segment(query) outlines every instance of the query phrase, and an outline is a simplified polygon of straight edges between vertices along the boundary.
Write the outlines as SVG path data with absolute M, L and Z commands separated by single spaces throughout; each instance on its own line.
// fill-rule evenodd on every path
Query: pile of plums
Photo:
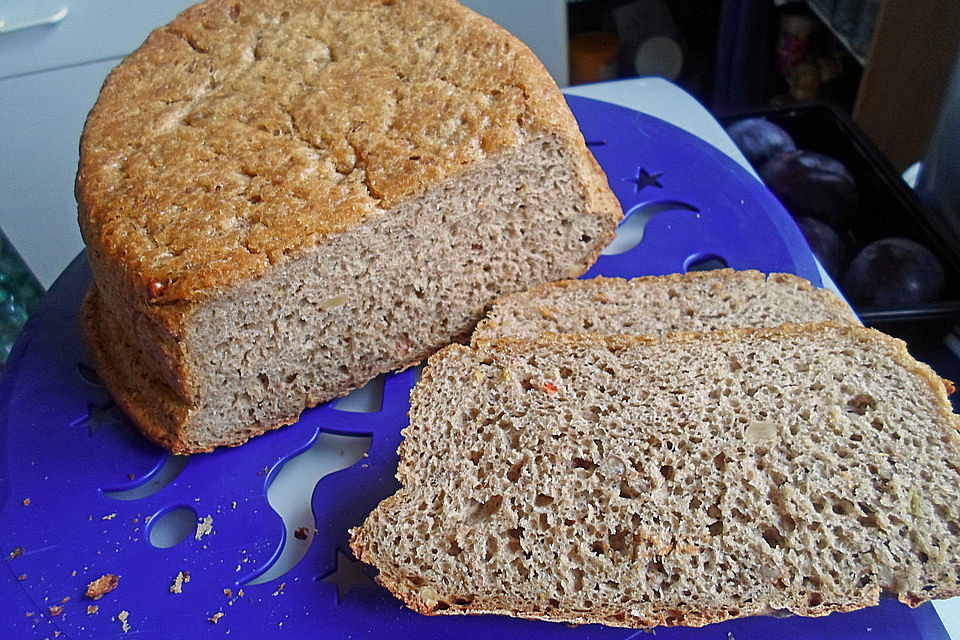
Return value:
M 855 251 L 850 227 L 857 210 L 859 200 L 855 179 L 841 162 L 815 151 L 798 149 L 789 134 L 779 126 L 763 118 L 746 118 L 727 127 L 728 133 L 769 188 L 793 217 L 814 253 L 854 306 L 860 308 L 908 308 L 934 301 L 940 297 L 945 283 L 945 272 L 939 260 L 929 249 L 911 239 L 900 237 L 888 237 L 877 240 Z

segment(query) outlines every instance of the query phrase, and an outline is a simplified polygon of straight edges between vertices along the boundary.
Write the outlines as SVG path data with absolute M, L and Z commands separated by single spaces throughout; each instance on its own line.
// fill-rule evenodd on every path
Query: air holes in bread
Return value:
M 631 499 L 636 499 L 641 497 L 641 492 L 629 485 L 626 481 L 622 481 L 620 485 L 620 496 L 624 498 Z
M 861 393 L 850 399 L 847 403 L 851 410 L 858 415 L 864 415 L 868 410 L 875 409 L 878 403 L 876 399 L 870 395 L 865 393 Z
M 766 543 L 771 547 L 785 547 L 786 539 L 778 529 L 774 527 L 767 527 L 762 531 L 762 536 Z
M 554 502 L 554 498 L 552 496 L 541 493 L 536 496 L 535 501 L 535 505 L 538 507 L 545 507 L 550 505 Z
M 572 461 L 573 467 L 575 469 L 583 469 L 588 472 L 591 472 L 599 466 L 591 460 L 579 457 L 575 457 Z
M 477 506 L 475 510 L 468 519 L 471 524 L 485 521 L 495 514 L 500 510 L 503 500 L 503 495 L 494 495 L 485 502 Z

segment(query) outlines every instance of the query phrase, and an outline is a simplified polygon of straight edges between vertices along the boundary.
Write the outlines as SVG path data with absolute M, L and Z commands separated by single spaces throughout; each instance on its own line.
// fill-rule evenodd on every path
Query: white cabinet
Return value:
M 72 187 L 77 168 L 79 139 L 84 121 L 107 74 L 125 55 L 137 47 L 155 26 L 168 22 L 181 10 L 193 3 L 188 0 L 149 2 L 141 0 L 0 0 L 0 123 L 0 227 L 46 288 L 82 248 Z M 43 23 L 66 10 L 58 21 Z
M 102 62 L 0 80 L 0 113 L 3 117 L 0 138 L 0 227 L 46 288 L 82 248 L 72 187 L 77 168 L 79 139 L 85 115 L 94 103 L 101 83 L 116 61 Z
M 0 113 L 0 226 L 46 288 L 82 248 L 78 227 L 73 187 L 78 160 L 78 146 L 83 123 L 108 72 L 128 53 L 136 48 L 154 27 L 167 23 L 179 12 L 195 2 L 191 0 L 0 0 Z M 526 42 L 542 60 L 561 85 L 566 84 L 566 0 L 465 0 L 464 4 L 497 21 Z

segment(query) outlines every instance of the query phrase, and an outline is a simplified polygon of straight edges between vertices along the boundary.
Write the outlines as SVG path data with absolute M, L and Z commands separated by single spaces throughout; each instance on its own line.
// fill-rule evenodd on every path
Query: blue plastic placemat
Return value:
M 90 275 L 82 256 L 70 266 L 43 299 L 13 351 L 0 384 L 0 547 L 6 569 L 0 573 L 0 638 L 112 638 L 279 637 L 304 638 L 623 639 L 647 633 L 593 625 L 573 626 L 492 616 L 424 617 L 408 610 L 370 579 L 370 570 L 349 559 L 347 528 L 358 524 L 377 503 L 396 489 L 395 472 L 400 429 L 405 425 L 413 371 L 387 377 L 380 413 L 357 414 L 337 410 L 335 402 L 306 411 L 297 424 L 257 437 L 241 447 L 194 456 L 170 485 L 141 500 L 117 500 L 104 492 L 130 489 L 148 482 L 164 467 L 168 454 L 142 439 L 121 414 L 89 368 L 78 336 L 77 310 Z M 648 222 L 642 242 L 627 252 L 602 257 L 588 275 L 636 275 L 675 272 L 706 261 L 741 268 L 794 272 L 819 283 L 818 270 L 796 227 L 775 199 L 736 163 L 698 139 L 666 123 L 620 107 L 571 96 L 570 103 L 593 150 L 628 214 L 661 211 Z M 323 478 L 314 490 L 312 504 L 318 530 L 305 557 L 286 575 L 261 585 L 248 584 L 276 561 L 284 542 L 284 525 L 267 502 L 266 489 L 285 461 L 309 448 L 321 431 L 373 437 L 368 456 L 353 466 Z M 891 600 L 877 607 L 818 619 L 753 617 L 695 629 L 657 629 L 657 638 L 726 640 L 895 638 L 945 640 L 946 634 L 930 604 L 913 610 Z M 150 543 L 150 522 L 177 508 L 192 511 L 200 528 L 176 546 L 161 549 Z M 119 586 L 98 601 L 83 596 L 87 583 L 105 574 L 121 575 Z M 178 595 L 169 591 L 175 576 L 188 571 L 191 579 Z

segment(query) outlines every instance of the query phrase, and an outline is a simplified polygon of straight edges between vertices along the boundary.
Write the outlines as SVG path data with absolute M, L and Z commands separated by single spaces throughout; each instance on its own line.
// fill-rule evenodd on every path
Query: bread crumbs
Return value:
M 64 604 L 70 600 L 70 596 L 66 596 L 61 600 L 61 604 Z
M 189 571 L 182 571 L 178 573 L 169 589 L 170 593 L 179 594 L 182 592 L 182 587 L 184 583 L 188 583 L 190 580 L 190 576 Z
M 31 502 L 30 498 L 25 498 L 22 502 L 23 506 L 29 506 Z
M 207 515 L 202 521 L 197 524 L 195 538 L 198 542 L 205 535 L 212 533 L 213 529 L 212 523 L 213 519 L 211 515 Z
M 99 609 L 99 605 L 89 605 L 87 608 L 87 613 L 88 615 L 92 615 L 97 613 Z
M 125 610 L 121 610 L 117 615 L 117 619 L 121 622 L 121 626 L 124 633 L 128 633 L 131 627 L 128 621 L 129 616 L 129 612 Z
M 114 590 L 118 585 L 120 576 L 113 574 L 106 574 L 89 583 L 87 587 L 85 595 L 89 598 L 94 600 L 98 600 L 106 594 Z
M 22 581 L 26 579 L 26 574 L 20 574 L 17 578 L 18 581 Z
M 282 581 L 276 590 L 272 595 L 273 596 L 277 596 L 283 593 L 283 591 L 285 587 L 285 583 L 283 582 Z
M 60 605 L 49 606 L 49 614 L 52 616 L 56 616 L 61 614 L 64 608 Z
M 113 513 L 102 517 L 102 520 L 111 520 L 116 517 L 117 513 Z
M 17 546 L 9 555 L 9 560 L 11 561 L 15 559 L 24 553 L 24 550 L 22 546 Z
M 217 612 L 212 616 L 207 619 L 211 622 L 216 624 L 219 620 L 221 618 L 224 616 L 224 612 Z

